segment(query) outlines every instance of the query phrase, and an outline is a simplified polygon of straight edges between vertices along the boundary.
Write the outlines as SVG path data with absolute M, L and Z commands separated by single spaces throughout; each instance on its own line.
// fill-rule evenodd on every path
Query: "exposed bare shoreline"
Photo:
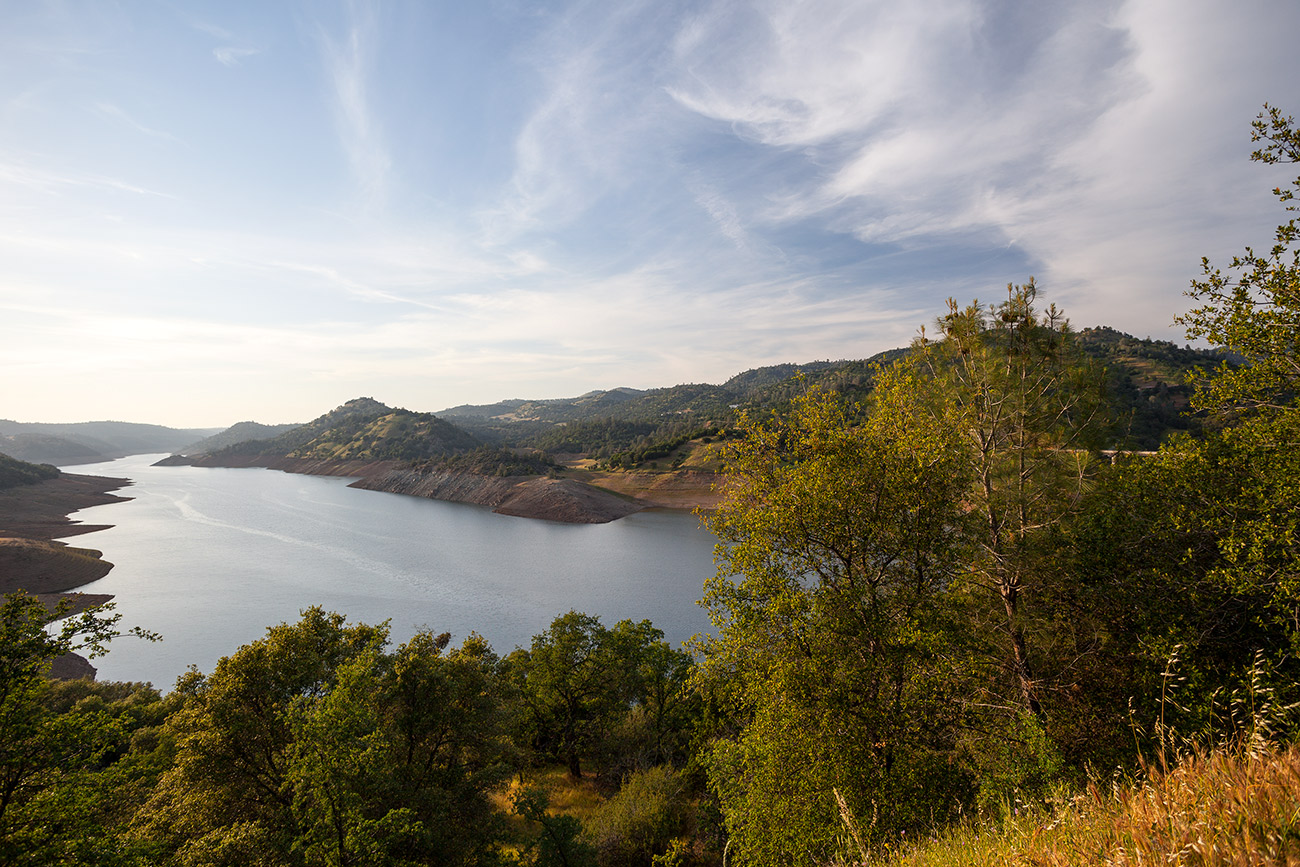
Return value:
M 418 471 L 399 461 L 337 461 L 249 455 L 187 458 L 175 456 L 157 462 L 161 466 L 190 465 L 204 467 L 260 467 L 294 473 L 358 478 L 351 486 L 363 489 L 486 506 L 501 514 L 569 523 L 606 523 L 647 508 L 691 509 L 716 507 L 719 499 L 717 474 L 698 470 L 599 472 L 577 469 L 566 469 L 561 477 L 499 477 L 452 471 Z
M 112 525 L 84 524 L 69 517 L 71 513 L 87 507 L 126 501 L 130 498 L 109 493 L 132 484 L 128 479 L 66 474 L 34 484 L 0 490 L 0 595 L 24 591 L 37 597 L 52 614 L 63 604 L 67 615 L 110 601 L 111 595 L 66 592 L 104 577 L 113 567 L 98 550 L 70 546 L 56 539 L 105 529 Z M 54 660 L 50 675 L 61 678 L 94 677 L 95 669 L 87 660 L 73 653 Z

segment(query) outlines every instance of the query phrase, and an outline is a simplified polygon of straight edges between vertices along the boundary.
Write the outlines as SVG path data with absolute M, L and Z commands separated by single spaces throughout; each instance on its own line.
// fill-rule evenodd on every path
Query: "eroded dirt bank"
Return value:
M 125 501 L 131 499 L 109 493 L 131 485 L 130 480 L 126 479 L 63 473 L 56 478 L 0 490 L 0 537 L 16 537 L 36 539 L 49 539 L 92 532 L 112 526 L 83 524 L 68 517 L 72 512 L 93 506 Z
M 83 524 L 68 517 L 70 513 L 87 507 L 125 501 L 131 499 L 109 493 L 132 484 L 126 479 L 63 473 L 58 477 L 37 483 L 0 490 L 0 595 L 21 591 L 35 595 L 52 613 L 65 602 L 69 614 L 112 600 L 110 595 L 66 592 L 104 577 L 113 567 L 97 550 L 70 546 L 52 539 L 93 532 L 112 525 Z M 63 678 L 94 677 L 96 669 L 81 656 L 69 654 L 54 661 L 50 675 Z
M 486 506 L 501 514 L 571 523 L 606 523 L 641 510 L 646 504 L 570 479 L 554 479 L 539 477 L 496 477 L 453 472 L 423 472 L 407 469 L 394 470 L 353 483 L 352 487 Z
M 718 474 L 699 470 L 611 472 L 567 471 L 573 475 L 563 478 L 487 476 L 453 471 L 422 472 L 397 461 L 337 461 L 249 455 L 192 457 L 172 456 L 155 465 L 238 468 L 257 467 L 302 474 L 358 477 L 351 487 L 486 506 L 501 514 L 572 523 L 606 523 L 647 508 L 713 509 L 721 499 Z
M 648 471 L 634 471 L 616 472 L 602 471 L 585 473 L 588 484 L 637 499 L 647 507 L 716 510 L 722 499 L 722 475 L 709 471 L 684 469 L 664 472 Z

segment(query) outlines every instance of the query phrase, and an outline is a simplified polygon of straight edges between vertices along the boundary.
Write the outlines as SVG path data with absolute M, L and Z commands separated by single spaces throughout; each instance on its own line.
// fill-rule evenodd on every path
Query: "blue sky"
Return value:
M 1031 274 L 1078 327 L 1104 323 L 1143 336 L 1183 340 L 1172 323 L 1203 255 L 1222 263 L 1247 244 L 1266 245 L 1282 213 L 1269 193 L 1289 172 L 1249 163 L 1249 123 L 1265 100 L 1300 114 L 1300 5 L 1290 0 L 1088 2 L 607 0 L 596 2 L 40 2 L 0 1 L 0 416 L 26 421 L 131 420 L 191 427 L 306 420 L 359 394 L 422 411 L 514 397 L 566 397 L 599 388 L 721 381 L 747 368 L 786 361 L 857 358 L 906 343 L 953 298 L 992 300 Z

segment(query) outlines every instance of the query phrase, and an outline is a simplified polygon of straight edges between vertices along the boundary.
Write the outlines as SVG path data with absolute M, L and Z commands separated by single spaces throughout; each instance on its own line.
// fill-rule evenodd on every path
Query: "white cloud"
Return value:
M 23 161 L 0 161 L 0 183 L 50 193 L 56 192 L 62 188 L 98 188 L 175 200 L 175 195 L 146 188 L 115 178 L 78 172 L 62 172 L 38 167 Z
M 1230 6 L 1214 0 L 1150 0 L 1058 7 L 1019 30 L 1008 25 L 1005 7 L 954 0 L 909 4 L 822 1 L 802 4 L 712 5 L 680 31 L 676 45 L 680 67 L 669 91 L 683 107 L 730 126 L 741 136 L 804 161 L 814 180 L 770 191 L 765 213 L 747 215 L 777 228 L 813 220 L 867 242 L 941 248 L 967 233 L 983 234 L 991 247 L 1014 240 L 1041 268 L 1049 291 L 1061 292 L 1081 319 L 1149 330 L 1151 321 L 1171 319 L 1199 253 L 1220 249 L 1224 224 L 1238 224 L 1258 199 L 1242 181 L 1247 121 L 1269 93 L 1257 91 L 1261 80 L 1273 80 L 1287 92 L 1299 84 L 1291 36 L 1300 11 L 1263 0 Z
M 348 4 L 348 19 L 344 32 L 336 38 L 320 27 L 317 34 L 333 99 L 341 144 L 348 157 L 358 186 L 363 209 L 368 212 L 377 209 L 385 198 L 393 165 L 378 121 L 370 106 L 371 66 L 377 46 L 377 22 L 369 5 Z
M 176 137 L 168 132 L 147 126 L 137 121 L 119 106 L 106 102 L 98 102 L 95 109 L 102 114 L 120 121 L 133 128 L 137 131 L 147 136 L 176 142 Z
M 229 45 L 213 48 L 213 55 L 219 62 L 228 67 L 234 67 L 240 65 L 244 58 L 257 55 L 261 53 L 258 49 Z
M 654 180 L 650 173 L 661 166 L 665 138 L 671 134 L 664 113 L 673 109 L 656 80 L 667 50 L 662 41 L 668 11 L 660 3 L 630 0 L 616 4 L 577 3 L 542 33 L 527 60 L 536 70 L 541 95 L 515 138 L 514 171 L 501 200 L 481 209 L 479 216 L 487 243 L 507 243 L 530 231 L 558 229 L 579 217 L 603 198 Z

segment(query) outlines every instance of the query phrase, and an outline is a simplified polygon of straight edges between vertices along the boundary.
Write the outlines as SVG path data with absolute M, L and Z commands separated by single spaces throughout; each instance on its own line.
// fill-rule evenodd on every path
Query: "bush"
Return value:
M 665 764 L 631 774 L 618 793 L 601 807 L 591 821 L 588 832 L 597 851 L 598 863 L 603 867 L 651 867 L 655 857 L 667 853 L 674 841 L 685 833 L 687 821 L 688 787 L 684 776 Z

